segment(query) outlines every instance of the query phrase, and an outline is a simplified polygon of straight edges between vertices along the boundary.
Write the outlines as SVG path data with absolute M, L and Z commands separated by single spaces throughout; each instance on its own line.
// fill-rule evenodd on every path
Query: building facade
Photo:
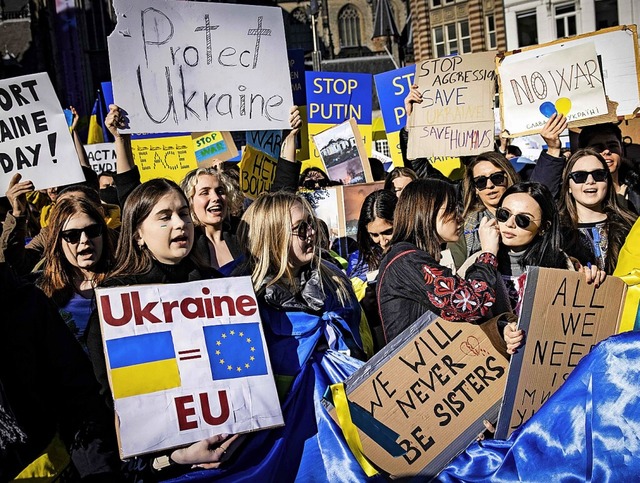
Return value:
M 552 41 L 561 38 L 594 31 L 613 26 L 640 23 L 640 2 L 636 0 L 504 0 L 505 18 L 507 37 L 507 48 L 511 50 Z
M 416 61 L 454 54 L 472 53 L 490 50 L 506 50 L 505 26 L 502 0 L 411 0 L 411 9 L 414 57 Z

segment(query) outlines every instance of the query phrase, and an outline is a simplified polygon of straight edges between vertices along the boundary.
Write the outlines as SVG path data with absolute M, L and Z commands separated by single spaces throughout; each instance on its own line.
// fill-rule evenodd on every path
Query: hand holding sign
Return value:
M 12 208 L 12 213 L 14 217 L 19 217 L 26 214 L 28 207 L 26 196 L 29 192 L 33 191 L 34 187 L 32 182 L 28 180 L 20 183 L 21 175 L 17 172 L 12 178 L 9 184 L 9 188 L 5 194 L 9 200 Z

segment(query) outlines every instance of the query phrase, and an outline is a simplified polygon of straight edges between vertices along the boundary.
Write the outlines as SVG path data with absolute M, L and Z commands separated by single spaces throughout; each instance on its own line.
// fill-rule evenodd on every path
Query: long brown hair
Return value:
M 628 234 L 636 219 L 635 215 L 619 205 L 611 174 L 605 160 L 601 154 L 592 148 L 578 149 L 569 159 L 563 170 L 560 200 L 562 201 L 559 211 L 562 225 L 566 228 L 570 228 L 573 233 L 577 234 L 579 222 L 575 199 L 570 191 L 570 179 L 569 175 L 578 160 L 587 156 L 592 156 L 598 159 L 607 174 L 607 192 L 602 204 L 602 211 L 607 217 L 606 227 L 608 235 L 608 244 L 605 271 L 611 274 L 615 268 L 619 252 Z M 567 240 L 571 240 L 570 234 L 565 234 Z
M 440 209 L 444 207 L 445 212 L 444 216 L 453 218 L 459 216 L 455 189 L 451 183 L 436 179 L 417 179 L 408 184 L 403 190 L 396 204 L 393 234 L 390 242 L 390 246 L 400 242 L 408 242 L 414 245 L 419 249 L 428 253 L 437 260 L 439 259 L 442 242 L 437 232 L 437 220 Z
M 463 217 L 467 217 L 470 214 L 483 210 L 485 207 L 478 195 L 475 188 L 473 172 L 475 166 L 484 161 L 489 162 L 499 169 L 505 172 L 507 181 L 505 189 L 520 181 L 519 175 L 515 171 L 512 165 L 502 154 L 491 151 L 480 154 L 472 161 L 466 167 L 463 180 Z
M 91 271 L 95 273 L 93 280 L 97 284 L 103 281 L 113 261 L 113 243 L 111 233 L 108 229 L 101 210 L 92 201 L 79 197 L 69 196 L 58 200 L 52 212 L 48 227 L 49 234 L 44 255 L 46 260 L 44 271 L 38 282 L 38 286 L 59 306 L 65 305 L 71 298 L 75 291 L 75 287 L 73 277 L 76 270 L 68 261 L 63 250 L 61 233 L 70 218 L 79 214 L 84 214 L 91 218 L 95 223 L 101 225 L 102 231 L 102 241 L 103 245 L 101 257 Z

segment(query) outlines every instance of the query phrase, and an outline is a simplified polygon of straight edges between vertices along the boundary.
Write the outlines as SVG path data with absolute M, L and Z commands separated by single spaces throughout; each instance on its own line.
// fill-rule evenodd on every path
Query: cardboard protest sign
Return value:
M 539 54 L 533 58 L 529 55 L 516 54 L 505 57 L 498 67 L 500 79 L 500 104 L 502 127 L 512 136 L 516 136 L 540 132 L 549 118 L 556 112 L 565 114 L 571 128 L 578 121 L 607 114 L 608 110 L 605 94 L 603 78 L 594 43 L 560 47 L 555 50 Z
M 187 444 L 221 433 L 241 433 L 284 424 L 256 300 L 249 276 L 175 284 L 162 284 L 95 289 L 100 319 L 106 363 L 117 419 L 120 454 L 124 458 Z
M 39 73 L 8 79 L 0 79 L 0 193 L 5 193 L 11 179 L 16 173 L 21 173 L 23 181 L 31 180 L 37 190 L 83 181 L 84 178 L 64 114 L 47 73 Z
M 416 82 L 423 97 L 423 103 L 414 105 L 409 121 L 409 138 L 407 153 L 409 160 L 421 157 L 473 155 L 493 149 L 494 137 L 494 118 L 493 109 L 495 89 L 495 52 L 483 52 L 434 59 L 422 62 L 416 66 Z
M 117 16 L 117 25 L 108 39 L 114 98 L 128 113 L 131 128 L 124 132 L 201 132 L 215 130 L 286 129 L 292 100 L 285 38 L 281 8 L 271 7 L 163 0 L 115 0 L 114 5 Z
M 239 165 L 240 171 L 240 187 L 245 196 L 251 199 L 255 199 L 260 193 L 269 191 L 274 180 L 278 162 L 277 158 L 273 158 L 267 154 L 249 145 L 246 145 Z
M 310 72 L 305 72 L 307 105 L 307 116 L 310 148 L 309 156 L 310 160 L 320 160 L 320 153 L 315 149 L 312 140 L 313 136 L 326 130 L 351 118 L 355 119 L 360 132 L 367 157 L 371 154 L 372 134 L 372 79 L 370 74 L 362 74 L 327 72 Z
M 84 146 L 91 168 L 97 173 L 100 174 L 104 171 L 109 171 L 116 172 L 116 155 L 114 143 L 101 143 L 99 144 L 89 144 Z
M 339 181 L 343 184 L 353 184 L 373 181 L 369 162 L 356 121 L 352 118 L 349 120 L 313 136 L 314 143 L 324 166 L 324 170 L 331 180 Z
M 374 80 L 381 110 L 390 150 L 390 155 L 395 166 L 403 166 L 404 164 L 400 148 L 398 132 L 406 125 L 407 118 L 404 104 L 404 100 L 410 91 L 410 87 L 414 84 L 415 70 L 415 66 L 413 65 L 374 75 Z
M 529 267 L 524 292 L 519 325 L 526 333 L 526 343 L 511 359 L 504 398 L 497 425 L 496 438 L 505 439 L 517 428 L 530 418 L 566 379 L 583 356 L 587 354 L 596 343 L 616 333 L 622 311 L 627 286 L 617 277 L 608 277 L 598 289 L 592 284 L 586 284 L 584 274 L 565 270 Z
M 617 104 L 613 116 L 629 118 L 634 117 L 640 105 L 640 68 L 638 56 L 638 44 L 637 27 L 633 25 L 623 25 L 558 40 L 547 43 L 529 47 L 525 47 L 515 52 L 507 52 L 502 63 L 514 62 L 511 57 L 518 56 L 517 62 L 534 59 L 541 55 L 557 52 L 564 53 L 564 62 L 558 66 L 560 73 L 565 72 L 564 77 L 571 73 L 571 66 L 575 65 L 574 58 L 567 53 L 567 49 L 576 46 L 590 44 L 594 44 L 598 59 L 605 92 L 609 100 Z M 574 67 L 573 76 L 578 76 L 573 83 L 574 87 L 577 80 L 583 81 L 586 79 Z M 606 120 L 599 121 L 594 118 L 590 123 L 607 122 Z M 556 89 L 553 80 L 548 89 Z M 501 78 L 502 89 L 505 89 L 505 83 Z M 591 78 L 586 70 L 584 76 Z M 564 83 L 566 89 L 568 79 Z M 585 120 L 584 125 L 590 124 Z M 590 79 L 595 83 L 595 79 Z
M 167 178 L 179 183 L 189 171 L 198 167 L 194 152 L 192 138 L 188 135 L 182 136 L 133 139 L 131 143 L 134 163 L 139 167 L 142 182 L 161 177 Z
M 280 156 L 283 135 L 283 131 L 246 131 L 246 145 L 251 146 L 277 160 Z
M 197 163 L 199 167 L 207 167 L 212 165 L 215 160 L 225 161 L 237 156 L 238 152 L 232 136 L 230 132 L 223 132 L 192 133 L 193 143 Z
M 508 361 L 492 344 L 481 326 L 458 322 L 448 322 L 428 312 L 384 348 L 344 383 L 353 420 L 361 440 L 364 456 L 377 467 L 395 478 L 420 476 L 422 481 L 428 481 L 439 473 L 449 461 L 462 451 L 484 431 L 483 419 L 495 419 L 505 384 Z M 325 405 L 334 419 L 336 415 L 334 406 L 325 400 Z

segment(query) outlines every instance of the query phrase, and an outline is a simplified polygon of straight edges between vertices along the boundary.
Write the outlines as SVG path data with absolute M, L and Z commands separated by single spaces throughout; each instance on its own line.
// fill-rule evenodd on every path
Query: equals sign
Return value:
M 200 349 L 194 349 L 190 350 L 178 351 L 178 356 L 179 360 L 184 360 L 197 359 L 202 357 L 200 353 Z

